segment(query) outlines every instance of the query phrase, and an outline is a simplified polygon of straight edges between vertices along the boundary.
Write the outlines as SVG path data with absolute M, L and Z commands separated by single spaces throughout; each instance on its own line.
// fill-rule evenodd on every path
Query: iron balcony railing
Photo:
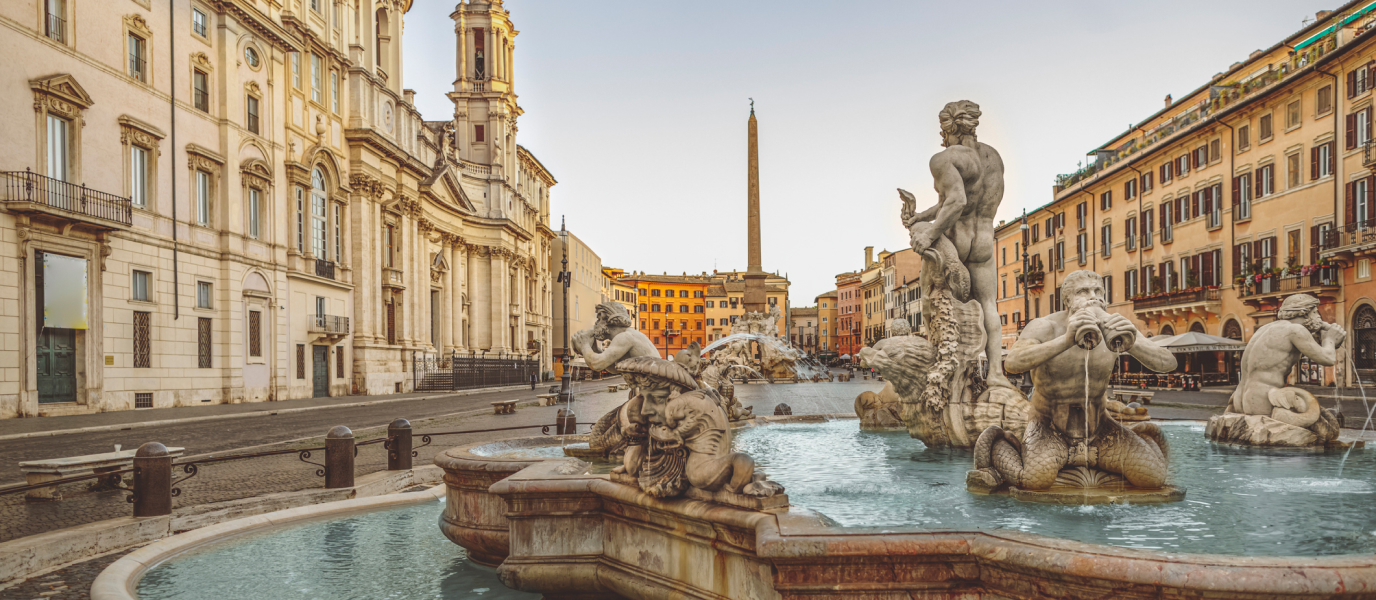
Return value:
M 1134 310 L 1141 310 L 1188 304 L 1220 301 L 1221 293 L 1218 288 L 1206 288 L 1196 290 L 1184 291 L 1158 295 L 1152 297 L 1133 300 Z
M 335 263 L 325 259 L 315 259 L 315 274 L 321 277 L 333 280 L 335 279 Z
M 329 335 L 345 335 L 349 334 L 350 328 L 350 321 L 348 317 L 315 314 L 310 316 L 308 328 L 308 333 L 323 333 Z
M 1239 297 L 1251 297 L 1275 294 L 1289 294 L 1307 290 L 1329 287 L 1335 287 L 1339 285 L 1339 270 L 1334 266 L 1321 267 L 1309 275 L 1297 275 L 1281 277 L 1270 277 L 1244 285 L 1239 292 Z
M 1026 274 L 1024 287 L 1028 289 L 1037 289 L 1044 286 L 1045 271 L 1034 271 Z
M 129 58 L 129 76 L 141 82 L 146 82 L 146 62 L 140 55 L 130 53 Z
M 1363 167 L 1372 167 L 1376 162 L 1376 153 L 1373 152 L 1373 145 L 1376 145 L 1376 139 L 1368 139 L 1363 145 Z
M 34 173 L 27 169 L 23 171 L 0 171 L 1 191 L 0 202 L 9 203 L 30 203 L 85 217 L 95 218 L 126 226 L 132 225 L 132 204 L 130 199 L 121 197 Z
M 46 21 L 46 36 L 55 41 L 62 43 L 66 43 L 66 24 L 64 19 L 54 14 L 48 14 Z
M 1320 245 L 1323 250 L 1332 250 L 1344 247 L 1376 242 L 1376 217 L 1349 223 L 1338 229 L 1329 229 L 1321 234 Z

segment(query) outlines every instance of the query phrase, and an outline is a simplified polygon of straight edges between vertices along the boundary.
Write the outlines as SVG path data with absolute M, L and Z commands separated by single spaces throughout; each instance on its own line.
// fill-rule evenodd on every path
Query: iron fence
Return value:
M 540 368 L 539 360 L 522 354 L 500 353 L 494 356 L 484 356 L 478 353 L 462 354 L 454 352 L 448 354 L 430 355 L 416 355 L 413 359 L 413 390 L 418 391 L 446 391 L 498 386 L 519 385 L 529 383 L 533 375 L 538 377 Z
M 0 172 L 0 180 L 4 180 L 0 201 L 9 203 L 26 202 L 43 205 L 66 212 L 105 220 L 128 226 L 132 224 L 132 200 L 32 172 L 27 169 L 23 171 L 12 171 Z

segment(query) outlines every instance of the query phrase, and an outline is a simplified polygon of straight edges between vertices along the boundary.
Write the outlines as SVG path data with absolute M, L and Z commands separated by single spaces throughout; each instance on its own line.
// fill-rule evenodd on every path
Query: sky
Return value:
M 567 227 L 599 255 L 604 266 L 651 273 L 689 274 L 746 268 L 747 121 L 753 97 L 759 126 L 762 261 L 764 269 L 789 275 L 792 306 L 813 306 L 815 296 L 834 288 L 834 275 L 862 268 L 865 246 L 894 251 L 908 246 L 896 187 L 915 193 L 920 210 L 937 202 L 926 161 L 941 150 L 937 115 L 945 103 L 968 98 L 981 106 L 979 140 L 999 150 L 1005 162 L 1006 192 L 997 218 L 1010 219 L 1050 201 L 1055 175 L 1075 171 L 1089 152 L 1163 107 L 1166 94 L 1180 98 L 1256 50 L 1269 48 L 1295 32 L 1318 10 L 1338 8 L 1338 0 L 1154 0 L 1148 1 L 968 0 L 677 2 L 658 0 L 506 0 L 515 29 L 514 84 L 522 108 L 517 141 L 537 156 L 559 182 L 551 191 L 553 228 L 566 216 Z M 455 57 L 454 0 L 417 0 L 405 18 L 403 84 L 417 92 L 416 103 L 425 120 L 451 119 Z

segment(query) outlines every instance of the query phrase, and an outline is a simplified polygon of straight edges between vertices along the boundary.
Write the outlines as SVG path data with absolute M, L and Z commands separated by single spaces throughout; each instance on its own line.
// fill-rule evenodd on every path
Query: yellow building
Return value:
M 604 278 L 604 301 L 615 301 L 623 305 L 633 317 L 637 314 L 637 296 L 636 287 L 631 283 L 623 280 L 626 275 L 624 270 L 615 268 L 605 267 L 602 270 Z
M 884 279 L 882 275 L 883 262 L 891 253 L 882 250 L 876 260 L 873 256 L 873 248 L 868 246 L 865 250 L 865 267 L 860 274 L 860 285 L 862 342 L 867 347 L 885 337 L 885 312 Z
M 743 301 L 745 284 L 739 273 L 733 272 L 727 274 L 719 273 L 711 278 L 712 283 L 707 292 L 707 306 L 709 341 L 721 338 L 731 334 L 731 324 L 744 315 Z M 766 280 L 766 300 L 771 308 L 776 306 L 781 310 L 781 315 L 776 324 L 778 333 L 782 336 L 787 328 L 788 279 L 777 275 L 771 275 Z
M 1033 318 L 1056 310 L 1060 280 L 1073 269 L 1090 269 L 1104 276 L 1111 310 L 1129 317 L 1148 335 L 1166 335 L 1197 331 L 1246 341 L 1259 326 L 1274 319 L 1278 304 L 1288 295 L 1305 292 L 1319 298 L 1322 317 L 1348 327 L 1356 357 L 1374 357 L 1356 369 L 1376 373 L 1376 287 L 1370 283 L 1370 256 L 1359 232 L 1373 222 L 1371 165 L 1372 89 L 1376 87 L 1374 19 L 1365 1 L 1318 13 L 1316 22 L 1237 63 L 1179 99 L 1167 98 L 1163 108 L 1089 152 L 1096 160 L 1080 171 L 1058 177 L 1051 203 L 1028 214 L 1029 231 L 1019 236 L 1020 221 L 1005 223 L 996 234 L 1001 243 L 1030 244 L 1029 286 Z M 1225 383 L 1235 371 L 1233 354 L 1217 353 L 1182 360 L 1182 370 L 1203 374 L 1207 382 Z M 1299 381 L 1332 381 L 1333 369 L 1302 369 Z M 1021 309 L 1016 293 L 1000 303 L 1001 314 Z M 1000 263 L 1000 278 L 1019 269 L 1010 255 L 1008 264 Z M 1371 330 L 1353 329 L 1357 321 Z
M 839 323 L 837 321 L 838 310 L 837 303 L 837 291 L 833 290 L 817 296 L 815 301 L 818 308 L 818 350 L 819 356 L 827 355 L 834 356 L 838 354 Z

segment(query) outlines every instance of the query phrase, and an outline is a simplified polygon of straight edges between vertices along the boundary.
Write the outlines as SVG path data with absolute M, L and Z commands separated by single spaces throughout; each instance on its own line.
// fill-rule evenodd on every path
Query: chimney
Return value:
M 873 246 L 868 246 L 864 248 L 865 258 L 864 267 L 868 268 L 873 261 Z
M 1332 14 L 1333 11 L 1329 10 L 1321 10 L 1316 13 L 1316 21 L 1323 21 L 1327 17 Z
M 1173 99 L 1171 94 L 1166 94 L 1164 101 L 1165 107 L 1168 108 L 1173 104 Z

